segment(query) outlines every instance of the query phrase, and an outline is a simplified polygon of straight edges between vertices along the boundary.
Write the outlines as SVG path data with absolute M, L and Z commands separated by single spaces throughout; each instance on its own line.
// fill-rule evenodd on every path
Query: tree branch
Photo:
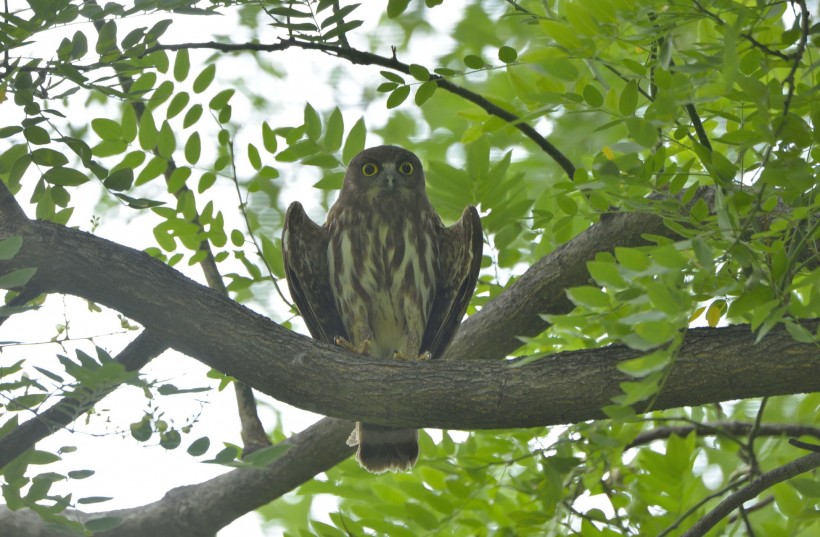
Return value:
M 752 499 L 765 490 L 780 482 L 785 481 L 819 466 L 820 466 L 820 453 L 811 453 L 759 476 L 750 483 L 731 494 L 684 533 L 682 537 L 699 537 L 704 535 L 722 519 L 734 510 L 740 507 L 743 503 Z
M 315 50 L 334 55 L 355 64 L 366 65 L 375 65 L 401 72 L 410 75 L 409 65 L 395 59 L 348 47 L 316 42 L 302 41 L 291 37 L 275 44 L 265 44 L 253 43 L 235 44 L 212 42 L 171 45 L 158 45 L 145 49 L 145 55 L 158 50 L 209 49 L 225 52 L 250 51 L 272 52 L 285 50 L 292 47 L 308 50 Z M 574 176 L 575 167 L 565 155 L 530 125 L 514 114 L 496 105 L 482 96 L 455 84 L 440 75 L 431 75 L 430 79 L 436 82 L 439 87 L 477 105 L 489 114 L 500 118 L 512 125 L 533 142 L 562 168 L 571 180 Z
M 278 399 L 304 409 L 336 417 L 403 426 L 466 429 L 529 427 L 602 418 L 601 408 L 620 392 L 618 383 L 629 379 L 615 367 L 620 361 L 640 355 L 621 346 L 559 354 L 524 367 L 512 367 L 508 362 L 451 360 L 422 363 L 380 360 L 361 356 L 298 335 L 186 277 L 149 256 L 91 235 L 47 222 L 31 222 L 22 229 L 0 229 L 0 237 L 21 233 L 24 244 L 15 259 L 0 263 L 0 270 L 37 266 L 36 284 L 47 291 L 73 294 L 105 305 L 144 325 L 171 346 Z M 741 398 L 820 390 L 820 367 L 815 346 L 794 341 L 783 328 L 775 329 L 759 344 L 747 326 L 691 330 L 654 409 L 668 408 Z M 520 309 L 504 309 L 488 304 L 472 321 L 487 327 L 488 338 L 511 338 L 520 331 L 507 323 L 507 316 L 526 326 L 542 309 L 528 314 L 526 300 Z M 543 275 L 563 290 L 562 277 L 578 277 L 566 271 L 582 265 L 592 247 L 587 236 L 576 251 L 572 241 L 548 257 L 547 265 L 560 266 L 562 271 Z M 525 275 L 515 291 L 533 297 L 543 292 L 538 281 Z M 726 371 L 734 371 L 735 381 L 726 383 Z M 463 343 L 455 352 L 465 352 Z
M 661 426 L 640 433 L 623 449 L 627 449 L 647 444 L 655 440 L 665 439 L 673 435 L 684 437 L 693 432 L 700 436 L 713 436 L 732 435 L 737 436 L 749 434 L 754 427 L 752 423 L 737 421 L 730 421 L 676 426 Z M 820 439 L 820 428 L 797 424 L 786 424 L 769 423 L 761 425 L 757 432 L 756 436 L 813 436 Z

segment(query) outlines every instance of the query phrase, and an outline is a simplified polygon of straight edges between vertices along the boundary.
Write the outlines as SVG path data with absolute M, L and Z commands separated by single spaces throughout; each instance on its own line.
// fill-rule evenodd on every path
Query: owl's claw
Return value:
M 431 355 L 429 351 L 422 353 L 415 357 L 407 355 L 400 351 L 395 351 L 393 355 L 394 359 L 405 361 L 428 361 L 431 359 Z
M 334 341 L 337 345 L 357 354 L 368 354 L 369 349 L 371 345 L 370 339 L 364 339 L 359 345 L 355 345 L 350 342 L 343 337 L 337 336 Z

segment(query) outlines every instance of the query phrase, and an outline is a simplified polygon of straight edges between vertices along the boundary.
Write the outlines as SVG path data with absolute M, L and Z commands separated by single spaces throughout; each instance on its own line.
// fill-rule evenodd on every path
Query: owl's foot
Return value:
M 407 355 L 400 351 L 395 351 L 393 355 L 394 359 L 405 361 L 428 361 L 431 359 L 431 355 L 429 351 L 424 352 L 415 357 Z
M 348 341 L 344 338 L 337 336 L 335 339 L 335 343 L 340 346 L 354 353 L 359 354 L 368 354 L 369 349 L 371 345 L 370 339 L 364 339 L 359 345 L 355 345 Z

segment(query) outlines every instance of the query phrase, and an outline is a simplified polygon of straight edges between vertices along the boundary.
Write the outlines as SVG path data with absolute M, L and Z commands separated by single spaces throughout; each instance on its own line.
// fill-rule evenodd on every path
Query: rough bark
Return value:
M 618 383 L 629 379 L 615 368 L 618 361 L 638 355 L 627 348 L 615 347 L 561 354 L 521 368 L 499 361 L 450 360 L 421 363 L 377 360 L 361 357 L 298 335 L 190 279 L 146 255 L 88 234 L 45 222 L 28 222 L 15 230 L 3 229 L 2 237 L 17 233 L 23 237 L 23 248 L 13 260 L 0 264 L 0 270 L 38 266 L 34 285 L 45 291 L 73 294 L 106 305 L 143 324 L 167 344 L 278 399 L 298 407 L 334 417 L 403 426 L 472 429 L 539 426 L 601 417 L 600 408 L 619 392 Z M 653 406 L 658 409 L 748 397 L 806 392 L 820 390 L 820 366 L 814 346 L 796 342 L 782 329 L 774 330 L 759 344 L 746 326 L 691 330 L 662 392 Z M 514 318 L 525 324 L 533 314 L 518 301 L 515 306 L 483 309 L 475 323 Z M 509 335 L 511 328 L 501 321 L 484 328 L 490 339 Z M 572 267 L 577 265 L 570 247 L 555 255 Z
M 586 265 L 598 252 L 614 250 L 616 246 L 635 247 L 650 244 L 644 237 L 650 235 L 673 237 L 674 233 L 665 226 L 661 217 L 654 214 L 636 213 L 619 213 L 606 217 L 534 264 L 512 285 L 499 296 L 484 306 L 480 314 L 471 316 L 460 326 L 458 334 L 444 358 L 496 359 L 513 351 L 521 345 L 519 336 L 532 337 L 547 329 L 548 323 L 539 315 L 545 313 L 558 314 L 570 312 L 574 306 L 564 291 L 570 287 L 590 284 L 590 277 Z

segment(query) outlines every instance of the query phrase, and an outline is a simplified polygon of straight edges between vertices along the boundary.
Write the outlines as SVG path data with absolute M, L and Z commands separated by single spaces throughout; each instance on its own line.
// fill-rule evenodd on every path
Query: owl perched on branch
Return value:
M 445 227 L 426 196 L 425 178 L 420 160 L 415 154 L 396 146 L 380 146 L 364 150 L 350 161 L 339 198 L 329 211 L 326 222 L 320 226 L 309 220 L 300 203 L 294 202 L 287 211 L 282 240 L 284 261 L 289 289 L 313 337 L 327 343 L 335 343 L 361 354 L 387 359 L 422 360 L 439 358 L 451 342 L 475 288 L 481 261 L 483 244 L 480 218 L 475 208 L 468 205 L 459 221 L 450 227 Z M 347 444 L 358 445 L 357 460 L 368 472 L 408 471 L 416 462 L 419 450 L 416 430 L 363 423 L 358 423 Z

